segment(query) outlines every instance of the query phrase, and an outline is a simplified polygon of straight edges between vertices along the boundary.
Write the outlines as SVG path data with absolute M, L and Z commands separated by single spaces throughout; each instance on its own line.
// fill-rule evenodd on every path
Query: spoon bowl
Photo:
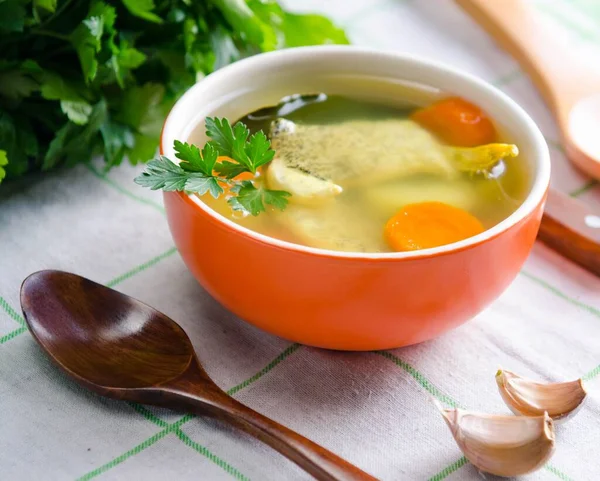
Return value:
M 600 76 L 597 80 L 598 92 L 577 101 L 570 110 L 568 121 L 568 125 L 569 135 L 573 144 L 567 147 L 567 152 L 574 162 L 596 179 L 600 179 Z
M 145 304 L 124 294 L 74 274 L 52 270 L 33 273 L 24 280 L 21 289 L 21 305 L 29 330 L 42 348 L 57 365 L 85 387 L 105 396 L 166 407 L 214 417 L 242 430 L 271 446 L 320 481 L 377 481 L 373 477 L 324 448 L 240 403 L 221 390 L 210 378 L 198 361 L 190 339 L 179 325 L 165 315 Z
M 139 301 L 74 274 L 58 271 L 41 271 L 31 275 L 24 281 L 21 292 L 21 302 L 29 328 L 36 340 L 60 367 L 89 387 L 125 389 L 143 388 L 165 383 L 183 374 L 194 358 L 194 352 L 191 342 L 181 327 L 164 315 Z

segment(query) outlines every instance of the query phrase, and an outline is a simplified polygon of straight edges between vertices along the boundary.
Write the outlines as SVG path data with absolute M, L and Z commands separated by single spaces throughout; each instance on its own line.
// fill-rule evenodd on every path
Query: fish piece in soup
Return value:
M 414 121 L 401 118 L 389 118 L 373 120 L 353 120 L 323 125 L 314 125 L 300 124 L 282 118 L 274 121 L 271 126 L 270 135 L 272 146 L 278 158 L 283 160 L 287 166 L 318 178 L 331 181 L 344 187 L 371 184 L 382 181 L 419 174 L 434 174 L 448 177 L 457 174 L 444 146 L 430 133 Z
M 322 179 L 306 173 L 301 170 L 287 166 L 281 157 L 276 157 L 270 164 L 267 170 L 266 177 L 266 181 L 270 189 L 288 191 L 291 195 L 289 202 L 295 204 L 312 205 L 316 206 L 330 201 L 343 192 L 342 187 L 328 180 Z
M 273 213 L 278 222 L 291 232 L 296 239 L 301 243 L 308 246 L 332 250 L 351 252 L 385 252 L 389 250 L 381 233 L 381 220 L 371 215 L 368 211 L 355 203 L 341 202 L 332 202 L 317 208 L 290 204 L 285 211 Z

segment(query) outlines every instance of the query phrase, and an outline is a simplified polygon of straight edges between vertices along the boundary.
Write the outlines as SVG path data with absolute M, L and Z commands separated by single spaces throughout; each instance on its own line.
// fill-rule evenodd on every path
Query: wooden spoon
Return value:
M 32 335 L 55 363 L 83 386 L 104 396 L 166 407 L 214 417 L 242 430 L 274 448 L 317 479 L 325 481 L 377 481 L 373 477 L 315 443 L 243 405 L 225 393 L 213 382 L 199 363 L 189 338 L 178 324 L 160 312 L 133 298 L 74 274 L 59 271 L 47 270 L 31 274 L 23 283 L 21 290 L 21 303 L 24 315 Z
M 593 62 L 586 62 L 569 52 L 557 41 L 547 27 L 540 22 L 539 16 L 530 2 L 521 0 L 456 0 L 458 4 L 497 40 L 522 66 L 536 85 L 552 110 L 558 123 L 568 158 L 592 177 L 600 180 L 600 70 L 593 70 L 590 66 Z
M 522 0 L 455 0 L 458 4 L 497 40 L 526 70 L 555 114 L 562 136 L 568 158 L 591 176 L 600 179 L 600 74 L 591 70 L 588 64 L 577 63 L 575 57 L 562 49 L 539 22 L 533 7 Z M 581 202 L 550 188 L 538 238 L 561 254 L 600 277 L 600 215 Z

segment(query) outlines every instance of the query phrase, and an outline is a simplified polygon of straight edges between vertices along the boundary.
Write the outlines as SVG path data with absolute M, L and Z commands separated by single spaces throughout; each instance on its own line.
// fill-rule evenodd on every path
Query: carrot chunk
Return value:
M 412 114 L 411 118 L 416 122 L 436 135 L 443 141 L 451 145 L 463 147 L 472 147 L 483 144 L 496 142 L 496 133 L 494 125 L 484 112 L 477 106 L 459 97 L 450 97 L 436 102 L 429 106 L 418 110 Z
M 484 231 L 484 227 L 478 219 L 466 211 L 440 202 L 423 202 L 406 205 L 387 222 L 384 231 L 384 237 L 391 248 L 396 251 L 409 251 L 436 247 L 456 242 L 471 237 Z

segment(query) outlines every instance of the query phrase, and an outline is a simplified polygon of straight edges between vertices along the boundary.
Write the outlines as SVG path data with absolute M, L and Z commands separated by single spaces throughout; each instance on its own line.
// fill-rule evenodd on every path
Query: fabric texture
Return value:
M 442 404 L 489 412 L 508 413 L 497 391 L 493 375 L 499 366 L 539 380 L 569 380 L 584 376 L 590 394 L 587 404 L 575 418 L 557 429 L 557 451 L 547 466 L 523 480 L 600 480 L 600 280 L 538 243 L 515 282 L 491 307 L 467 324 L 432 341 L 404 349 L 369 353 L 332 352 L 296 345 L 257 330 L 223 309 L 194 281 L 175 250 L 164 216 L 160 195 L 138 187 L 131 181 L 140 168 L 124 166 L 104 174 L 100 163 L 57 172 L 0 190 L 0 480 L 261 480 L 302 480 L 310 477 L 268 447 L 213 420 L 101 398 L 76 385 L 52 365 L 27 332 L 19 307 L 19 285 L 29 273 L 49 267 L 75 272 L 145 301 L 179 322 L 189 334 L 210 376 L 240 401 L 312 439 L 383 480 L 480 480 L 478 471 L 466 461 L 429 398 L 437 398 Z M 553 186 L 600 209 L 600 186 L 573 168 L 564 155 L 555 123 L 537 92 L 516 63 L 450 0 L 333 0 L 287 1 L 289 8 L 327 13 L 346 28 L 354 44 L 406 52 L 437 59 L 482 77 L 508 93 L 526 109 L 543 130 L 552 151 Z M 600 4 L 595 0 L 541 0 L 534 3 L 541 18 L 553 25 L 557 36 L 571 46 L 573 54 L 588 55 L 591 65 L 600 65 Z

